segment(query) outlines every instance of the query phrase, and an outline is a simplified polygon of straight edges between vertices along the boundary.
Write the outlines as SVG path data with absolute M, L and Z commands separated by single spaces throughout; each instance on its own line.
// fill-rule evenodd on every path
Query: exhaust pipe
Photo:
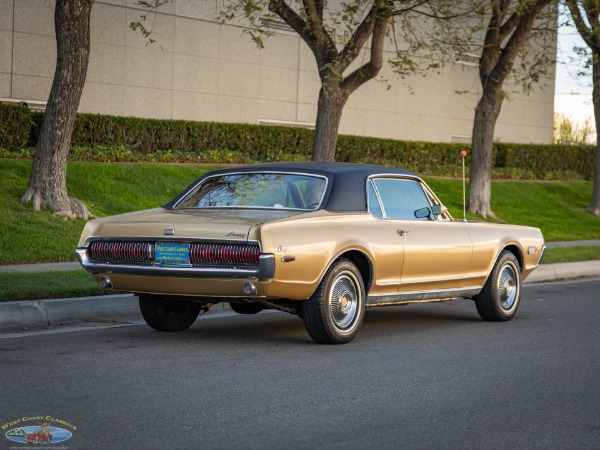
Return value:
M 256 286 L 253 283 L 247 282 L 243 285 L 243 291 L 246 295 L 251 296 L 253 296 L 257 294 L 257 290 Z
M 105 289 L 111 289 L 113 288 L 113 284 L 111 280 L 108 277 L 104 276 L 100 279 L 99 284 L 100 286 Z

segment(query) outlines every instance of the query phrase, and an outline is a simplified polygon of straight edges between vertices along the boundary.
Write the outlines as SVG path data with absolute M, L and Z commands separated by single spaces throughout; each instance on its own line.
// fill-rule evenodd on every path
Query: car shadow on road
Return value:
M 299 317 L 274 311 L 265 311 L 254 315 L 229 315 L 218 317 L 207 315 L 198 319 L 190 329 L 181 333 L 160 333 L 148 328 L 146 333 L 155 334 L 156 339 L 177 341 L 181 339 L 212 343 L 230 342 L 239 345 L 274 342 L 298 345 L 313 344 Z M 359 334 L 362 338 L 380 335 L 401 335 L 440 327 L 483 323 L 476 312 L 475 305 L 470 301 L 457 301 L 444 303 L 412 305 L 401 307 L 368 308 Z

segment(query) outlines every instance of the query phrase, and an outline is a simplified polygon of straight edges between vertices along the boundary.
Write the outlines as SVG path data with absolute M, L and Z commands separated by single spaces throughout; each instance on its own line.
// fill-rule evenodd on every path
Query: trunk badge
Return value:
M 175 234 L 175 229 L 171 228 L 166 228 L 168 229 L 164 229 L 164 235 L 170 236 Z

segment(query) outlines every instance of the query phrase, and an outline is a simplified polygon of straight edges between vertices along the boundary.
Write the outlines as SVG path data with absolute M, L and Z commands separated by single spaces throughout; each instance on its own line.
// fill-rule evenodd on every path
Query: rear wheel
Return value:
M 305 327 L 309 334 L 317 343 L 328 344 L 341 344 L 351 341 L 357 334 L 364 316 L 365 306 L 365 290 L 363 280 L 356 266 L 350 261 L 346 259 L 340 259 L 333 264 L 326 273 L 314 294 L 302 304 L 302 316 Z
M 475 298 L 477 310 L 481 318 L 487 321 L 506 321 L 512 319 L 516 312 L 520 303 L 521 272 L 519 263 L 514 254 L 508 251 L 503 251 L 497 261 L 481 292 Z
M 202 305 L 196 303 L 176 301 L 167 301 L 159 297 L 144 295 L 139 295 L 139 302 L 141 313 L 144 319 L 149 326 L 156 330 L 161 331 L 173 332 L 185 330 L 191 326 L 197 318 L 201 309 Z
M 239 314 L 254 314 L 258 313 L 264 309 L 263 305 L 259 303 L 230 303 L 230 306 L 233 311 Z

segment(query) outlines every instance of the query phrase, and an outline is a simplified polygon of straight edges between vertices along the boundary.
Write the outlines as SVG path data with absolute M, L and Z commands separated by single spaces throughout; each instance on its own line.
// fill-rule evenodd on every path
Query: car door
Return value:
M 406 178 L 377 178 L 373 181 L 383 207 L 385 216 L 395 228 L 397 235 L 401 238 L 403 247 L 403 262 L 399 292 L 439 291 L 470 287 L 468 277 L 472 258 L 472 244 L 464 223 L 441 219 L 430 212 L 434 203 L 418 179 Z
M 371 297 L 379 297 L 389 295 L 395 295 L 401 284 L 401 275 L 404 258 L 403 238 L 397 233 L 397 225 L 392 221 L 386 219 L 381 203 L 373 183 L 370 179 L 367 184 L 367 195 L 368 211 L 376 219 L 369 227 L 363 231 L 362 239 L 369 242 L 374 259 L 373 264 L 374 271 L 373 284 L 369 293 Z

